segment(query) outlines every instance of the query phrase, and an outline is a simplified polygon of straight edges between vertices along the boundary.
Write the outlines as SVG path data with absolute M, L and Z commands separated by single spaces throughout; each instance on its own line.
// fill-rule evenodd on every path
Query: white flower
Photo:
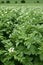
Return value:
M 9 53 L 10 53 L 14 52 L 14 48 L 12 47 L 8 49 Z

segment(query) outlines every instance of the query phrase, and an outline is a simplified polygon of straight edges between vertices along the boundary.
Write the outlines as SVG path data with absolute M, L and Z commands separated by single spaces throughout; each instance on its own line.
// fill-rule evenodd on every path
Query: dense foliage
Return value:
M 6 9 L 1 8 L 0 11 L 0 65 L 43 65 L 43 11 L 40 7 L 39 9 L 37 8 L 34 9 L 30 8 L 26 8 L 22 7 L 24 8 L 15 8 L 17 9 L 11 8 L 4 8 Z
M 0 3 L 4 3 L 2 4 L 9 3 L 9 4 L 12 3 L 10 4 L 21 3 L 32 3 L 30 4 L 34 3 L 37 4 L 35 3 L 39 3 L 43 4 L 43 0 L 0 0 Z

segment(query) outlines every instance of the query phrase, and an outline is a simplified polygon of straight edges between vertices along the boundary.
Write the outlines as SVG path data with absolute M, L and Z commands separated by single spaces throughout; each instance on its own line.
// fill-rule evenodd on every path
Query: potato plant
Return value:
M 30 8 L 15 8 L 17 9 L 13 8 L 1 8 L 0 11 L 0 65 L 43 65 L 43 10 L 40 8 L 32 8 L 34 9 Z

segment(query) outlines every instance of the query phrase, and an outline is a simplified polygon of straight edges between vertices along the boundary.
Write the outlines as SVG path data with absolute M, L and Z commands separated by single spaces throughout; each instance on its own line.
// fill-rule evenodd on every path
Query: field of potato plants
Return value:
M 32 7 L 27 7 L 21 6 L 23 7 L 0 7 L 0 65 L 43 65 L 43 9 L 41 7 L 37 8 L 38 7 L 34 8 L 36 7 L 30 8 Z

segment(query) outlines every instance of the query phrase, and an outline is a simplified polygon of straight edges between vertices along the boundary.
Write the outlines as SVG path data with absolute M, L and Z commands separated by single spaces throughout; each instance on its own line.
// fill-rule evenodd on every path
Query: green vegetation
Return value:
M 39 8 L 31 8 L 23 6 L 24 7 L 17 7 L 13 8 L 15 7 L 11 8 L 11 5 L 10 7 L 6 8 L 8 7 L 4 8 L 1 7 L 0 10 L 0 65 L 43 65 L 43 9 Z
M 2 3 L 2 1 L 4 1 L 4 3 L 17 3 L 15 2 L 20 3 L 43 3 L 43 0 L 5 0 L 0 0 L 0 3 Z

